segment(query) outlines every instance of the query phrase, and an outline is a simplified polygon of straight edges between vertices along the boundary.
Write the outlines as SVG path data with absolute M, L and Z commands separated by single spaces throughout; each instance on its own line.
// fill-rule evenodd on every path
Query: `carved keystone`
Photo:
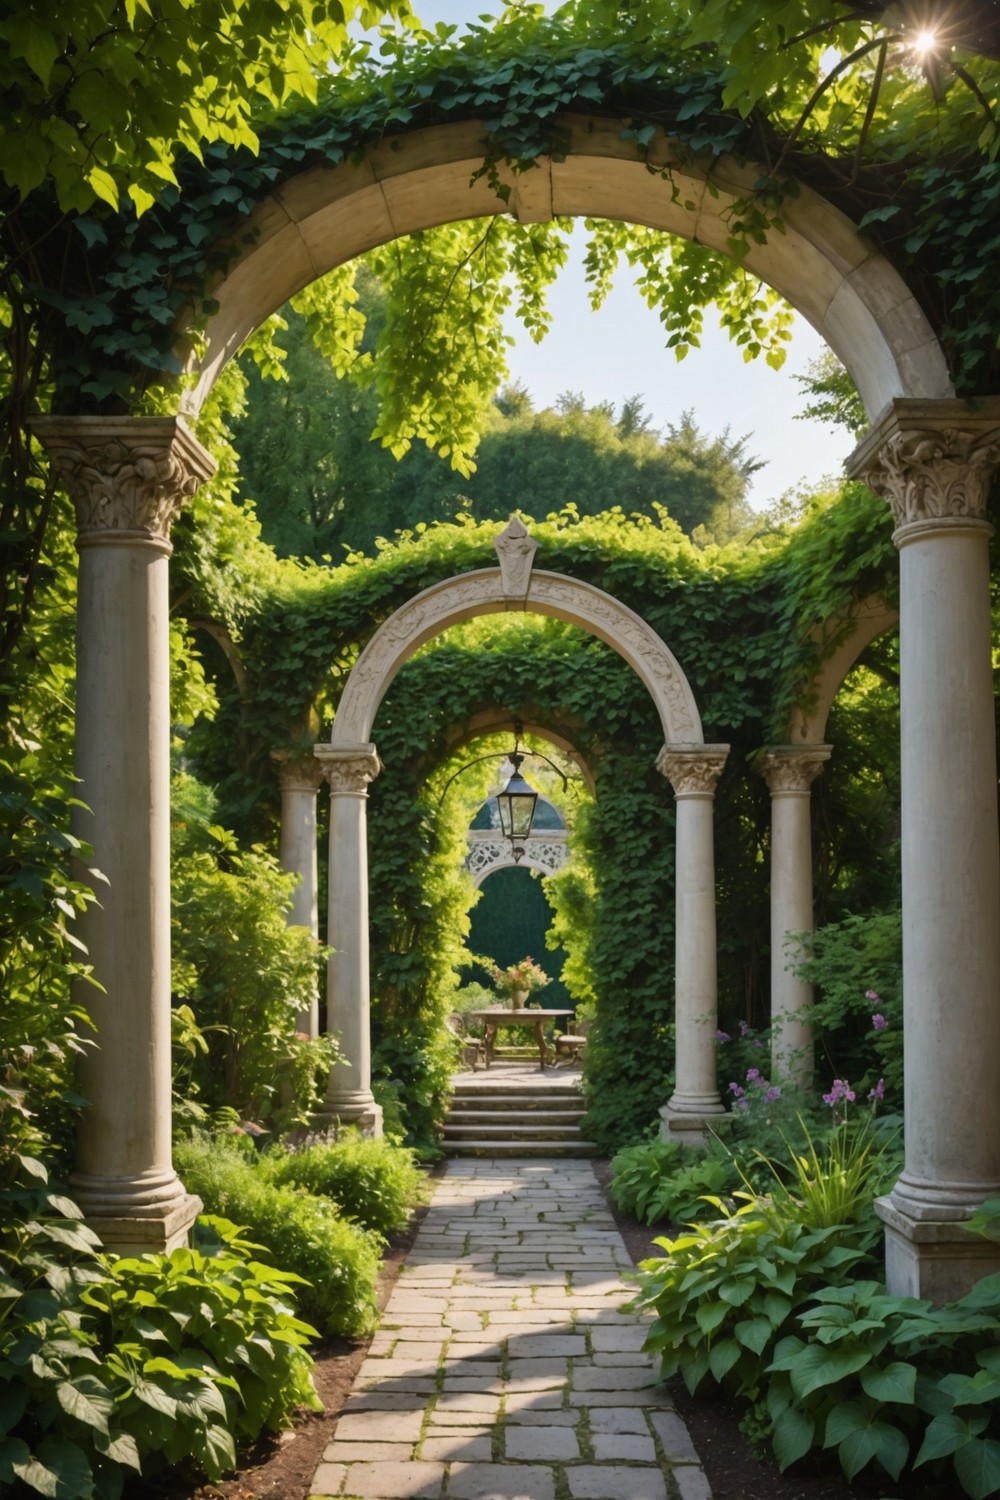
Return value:
M 538 544 L 530 535 L 519 516 L 515 514 L 494 542 L 498 557 L 503 591 L 506 597 L 522 601 L 526 599 L 530 584 L 532 565 Z

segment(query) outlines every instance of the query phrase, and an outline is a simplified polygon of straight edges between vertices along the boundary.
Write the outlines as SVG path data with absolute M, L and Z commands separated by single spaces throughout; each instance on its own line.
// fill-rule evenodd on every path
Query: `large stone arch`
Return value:
M 707 1120 L 724 1113 L 716 1083 L 714 1041 L 717 1011 L 713 822 L 714 787 L 725 763 L 728 746 L 706 745 L 692 688 L 669 648 L 640 617 L 606 592 L 565 575 L 532 571 L 536 544 L 516 515 L 495 542 L 500 566 L 458 576 L 428 588 L 403 605 L 375 632 L 353 667 L 335 715 L 330 740 L 314 748 L 331 788 L 327 941 L 332 949 L 327 972 L 328 1026 L 339 1034 L 344 1061 L 333 1067 L 325 1104 L 329 1115 L 379 1128 L 379 1113 L 371 1092 L 366 815 L 367 788 L 381 768 L 371 735 L 378 706 L 399 668 L 424 643 L 466 619 L 507 610 L 532 611 L 562 619 L 605 641 L 629 663 L 651 693 L 666 739 L 657 764 L 673 785 L 677 804 L 675 882 L 676 910 L 676 1089 L 662 1111 L 665 1130 L 690 1140 L 704 1134 Z
M 239 228 L 239 251 L 210 292 L 218 308 L 209 319 L 200 354 L 178 350 L 197 380 L 189 402 L 197 410 L 224 364 L 268 315 L 311 281 L 379 244 L 450 221 L 510 212 L 523 221 L 545 221 L 557 216 L 597 216 L 641 224 L 704 244 L 726 255 L 733 207 L 766 172 L 763 166 L 696 156 L 663 134 L 649 146 L 648 166 L 625 136 L 623 120 L 567 114 L 558 121 L 569 143 L 564 156 L 540 159 L 536 168 L 508 178 L 509 199 L 505 202 L 479 171 L 484 158 L 486 132 L 477 120 L 444 124 L 394 135 L 335 168 L 313 167 L 292 178 L 260 202 Z M 784 232 L 772 231 L 763 245 L 752 244 L 742 264 L 781 294 L 820 334 L 849 370 L 872 418 L 896 397 L 943 398 L 954 394 L 944 357 L 931 327 L 909 287 L 840 210 L 803 183 L 782 205 Z

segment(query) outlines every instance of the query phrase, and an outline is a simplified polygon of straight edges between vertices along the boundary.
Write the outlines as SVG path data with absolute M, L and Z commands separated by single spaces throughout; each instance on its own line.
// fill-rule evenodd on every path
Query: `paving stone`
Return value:
M 542 1411 L 563 1408 L 564 1393 L 563 1389 L 537 1391 L 529 1389 L 525 1390 L 512 1390 L 508 1388 L 505 1400 L 505 1409 L 508 1414 L 518 1410 L 529 1410 Z
M 370 1411 L 377 1410 L 401 1412 L 424 1412 L 427 1401 L 412 1393 L 383 1391 L 376 1389 L 355 1389 L 350 1395 L 345 1403 L 344 1410 L 345 1414 L 357 1411 Z
M 652 1438 L 632 1433 L 592 1433 L 592 1440 L 595 1459 L 600 1462 L 623 1460 L 630 1462 L 649 1463 L 656 1463 L 656 1450 Z
M 336 1436 L 324 1451 L 324 1460 L 341 1463 L 388 1460 L 403 1463 L 407 1462 L 412 1456 L 413 1443 L 380 1441 L 372 1442 L 358 1442 L 338 1441 Z
M 590 1335 L 591 1346 L 595 1352 L 628 1352 L 641 1350 L 646 1334 L 645 1326 L 633 1326 L 629 1324 L 621 1327 L 596 1327 L 591 1330 Z
M 383 1462 L 357 1463 L 348 1466 L 345 1483 L 346 1493 L 364 1500 L 438 1500 L 442 1493 L 445 1469 L 441 1462 L 411 1461 L 405 1463 Z
M 634 1351 L 610 1353 L 598 1351 L 593 1354 L 591 1361 L 594 1367 L 643 1368 L 652 1374 L 654 1368 L 650 1354 Z
M 662 1445 L 666 1456 L 671 1462 L 683 1464 L 700 1462 L 686 1425 L 674 1411 L 650 1413 L 650 1421 Z
M 630 1390 L 573 1390 L 569 1392 L 569 1403 L 574 1406 L 595 1407 L 637 1407 L 670 1408 L 671 1404 L 669 1397 L 660 1387 L 649 1387 L 648 1389 Z
M 683 1465 L 673 1469 L 673 1476 L 682 1500 L 712 1500 L 712 1493 L 706 1476 L 701 1468 L 695 1465 Z
M 500 1395 L 480 1393 L 455 1392 L 443 1394 L 438 1401 L 434 1411 L 452 1411 L 489 1412 L 495 1415 L 499 1410 Z
M 565 1382 L 568 1378 L 568 1365 L 565 1359 L 549 1358 L 524 1359 L 511 1357 L 508 1362 L 509 1378 L 511 1383 L 523 1386 L 529 1381 L 541 1381 L 549 1385 L 558 1382 Z
M 581 1335 L 546 1334 L 542 1335 L 523 1335 L 511 1340 L 509 1348 L 512 1356 L 516 1355 L 518 1359 L 545 1358 L 567 1358 L 577 1356 L 583 1356 L 586 1352 L 585 1338 Z
M 618 1465 L 597 1466 L 581 1465 L 566 1469 L 566 1478 L 570 1493 L 577 1500 L 667 1500 L 667 1491 L 664 1477 L 658 1468 L 646 1468 Z
M 491 1430 L 494 1420 L 494 1413 L 446 1409 L 442 1410 L 438 1404 L 432 1411 L 428 1419 L 428 1431 L 456 1427 L 485 1432 Z
M 475 1464 L 456 1464 L 451 1467 L 448 1488 L 449 1500 L 554 1500 L 554 1476 L 550 1469 L 533 1465 Z
M 382 1441 L 413 1444 L 419 1438 L 423 1423 L 423 1413 L 418 1411 L 408 1413 L 377 1411 L 341 1415 L 337 1423 L 335 1438 L 341 1441 L 364 1442 Z
M 646 1415 L 641 1409 L 612 1407 L 605 1409 L 591 1409 L 589 1413 L 589 1423 L 592 1433 L 615 1434 L 634 1434 L 648 1437 L 649 1431 Z
M 477 1462 L 489 1462 L 492 1457 L 492 1440 L 490 1435 L 475 1435 L 457 1430 L 446 1435 L 426 1437 L 421 1446 L 421 1457 L 426 1460 Z
M 581 1391 L 600 1390 L 620 1392 L 641 1389 L 650 1385 L 655 1377 L 653 1369 L 648 1362 L 639 1367 L 577 1366 L 574 1372 L 574 1388 Z
M 518 1408 L 509 1397 L 505 1405 L 505 1423 L 509 1425 L 530 1426 L 558 1426 L 571 1427 L 577 1425 L 580 1419 L 580 1412 L 576 1410 L 565 1410 L 557 1408 L 542 1410 L 535 1408 Z
M 326 1500 L 326 1497 L 340 1495 L 346 1471 L 342 1464 L 321 1463 L 317 1469 L 312 1481 L 310 1500 Z
M 510 1425 L 504 1433 L 504 1451 L 507 1459 L 520 1461 L 525 1460 L 552 1463 L 578 1459 L 580 1455 L 576 1434 L 572 1429 L 564 1426 L 524 1426 Z

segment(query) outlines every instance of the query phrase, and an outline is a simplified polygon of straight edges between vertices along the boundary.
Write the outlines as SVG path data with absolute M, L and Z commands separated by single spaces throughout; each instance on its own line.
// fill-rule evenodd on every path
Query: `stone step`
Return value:
M 475 1126 L 484 1130 L 499 1126 L 506 1126 L 518 1118 L 516 1113 L 509 1110 L 494 1110 L 466 1107 L 458 1110 L 452 1108 L 447 1115 L 447 1123 L 454 1125 Z M 586 1112 L 583 1108 L 552 1107 L 532 1113 L 531 1122 L 533 1127 L 544 1128 L 548 1126 L 578 1124 Z
M 445 1143 L 473 1137 L 494 1139 L 498 1141 L 528 1141 L 545 1138 L 563 1140 L 572 1140 L 580 1137 L 580 1126 L 576 1123 L 560 1124 L 547 1120 L 542 1125 L 526 1124 L 512 1119 L 508 1123 L 485 1125 L 479 1123 L 455 1124 L 450 1117 L 444 1122 L 443 1133 Z
M 444 1143 L 446 1154 L 450 1156 L 519 1157 L 545 1158 L 550 1157 L 596 1157 L 599 1153 L 595 1144 L 584 1140 L 562 1141 L 555 1140 L 513 1141 L 506 1142 L 489 1139 L 466 1139 L 459 1141 Z
M 582 1115 L 587 1111 L 584 1101 L 577 1101 L 573 1096 L 561 1097 L 551 1095 L 530 1097 L 516 1100 L 504 1096 L 464 1094 L 453 1096 L 450 1108 L 451 1112 L 458 1111 L 506 1115 L 519 1113 L 534 1114 L 552 1111 L 572 1113 Z

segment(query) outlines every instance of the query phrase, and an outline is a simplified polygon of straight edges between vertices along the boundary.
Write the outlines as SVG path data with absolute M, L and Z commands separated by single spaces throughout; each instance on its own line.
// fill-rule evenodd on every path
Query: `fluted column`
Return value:
M 660 1111 L 663 1136 L 694 1145 L 707 1140 L 710 1126 L 726 1113 L 718 1093 L 716 1066 L 717 970 L 714 844 L 714 791 L 730 748 L 722 745 L 666 746 L 657 760 L 657 768 L 672 782 L 676 803 L 675 899 L 676 903 L 675 960 L 675 1088 L 670 1100 Z
M 382 1113 L 371 1092 L 369 937 L 366 808 L 368 784 L 380 773 L 381 765 L 373 744 L 342 747 L 323 743 L 315 746 L 315 753 L 330 788 L 330 814 L 327 941 L 332 950 L 327 967 L 327 1030 L 336 1034 L 344 1061 L 333 1065 L 321 1116 L 357 1125 L 376 1136 L 381 1134 Z
M 811 787 L 832 752 L 829 745 L 772 748 L 762 757 L 760 769 L 771 793 L 771 878 L 770 882 L 771 996 L 771 1068 L 773 1081 L 810 1089 L 813 1079 L 812 985 L 796 976 L 792 969 L 804 956 L 798 935 L 813 931 L 813 886 L 811 820 Z
M 960 402 L 895 400 L 850 461 L 850 470 L 892 505 L 900 560 L 900 664 L 905 1085 L 905 1165 L 892 1193 L 876 1205 L 886 1225 L 886 1267 L 890 1292 L 943 1300 L 963 1294 L 979 1276 L 1000 1266 L 997 1245 L 967 1235 L 960 1224 L 984 1199 L 1000 1195 L 1000 897 L 989 562 L 988 483 L 1000 457 L 1000 399 L 986 398 L 971 408 Z
M 301 755 L 279 750 L 271 756 L 277 764 L 281 792 L 280 861 L 283 869 L 300 877 L 286 916 L 288 926 L 305 926 L 318 941 L 317 791 L 324 778 L 322 768 L 313 754 Z M 296 1028 L 314 1038 L 319 1034 L 319 1005 L 317 992 L 308 1010 L 299 1012 Z
M 214 470 L 214 462 L 180 420 L 172 419 L 43 416 L 31 423 L 75 502 L 80 556 L 78 589 L 75 763 L 81 801 L 73 831 L 93 848 L 93 864 L 108 880 L 79 923 L 99 987 L 80 984 L 75 996 L 96 1025 L 96 1046 L 87 1049 L 79 1064 L 79 1088 L 88 1103 L 81 1117 L 72 1192 L 106 1247 L 123 1253 L 167 1249 L 183 1242 L 201 1203 L 183 1190 L 171 1159 L 168 568 L 170 526 L 183 503 Z

